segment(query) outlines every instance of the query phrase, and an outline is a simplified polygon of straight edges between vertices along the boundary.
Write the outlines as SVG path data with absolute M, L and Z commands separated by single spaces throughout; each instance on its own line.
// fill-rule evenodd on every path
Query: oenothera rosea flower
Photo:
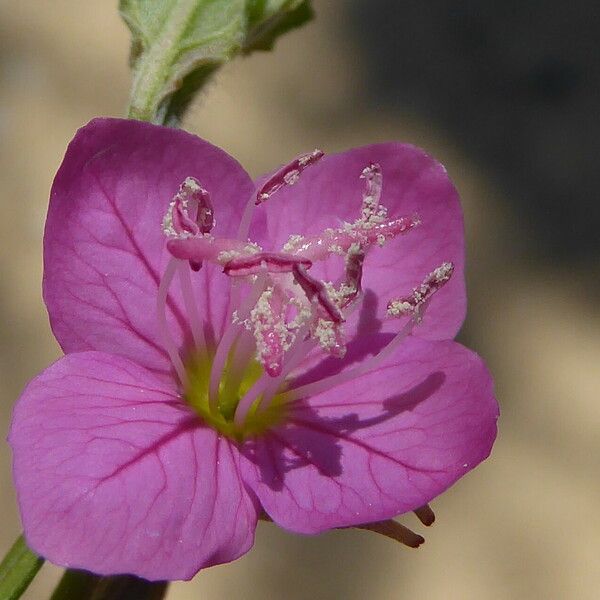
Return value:
M 415 546 L 421 539 L 389 519 L 412 510 L 427 524 L 433 517 L 427 503 L 488 456 L 496 433 L 497 408 L 490 377 L 480 358 L 452 340 L 465 317 L 463 225 L 458 196 L 443 167 L 420 149 L 400 143 L 377 144 L 333 155 L 310 151 L 254 183 L 237 162 L 218 148 L 183 131 L 120 119 L 96 119 L 80 130 L 69 146 L 53 185 L 45 231 L 43 289 L 53 331 L 66 355 L 29 383 L 16 405 L 10 435 L 14 456 L 14 476 L 26 539 L 33 549 L 55 563 L 105 574 L 130 573 L 150 579 L 188 579 L 203 567 L 230 561 L 250 550 L 258 518 L 269 519 L 289 531 L 309 534 L 357 525 L 386 533 Z

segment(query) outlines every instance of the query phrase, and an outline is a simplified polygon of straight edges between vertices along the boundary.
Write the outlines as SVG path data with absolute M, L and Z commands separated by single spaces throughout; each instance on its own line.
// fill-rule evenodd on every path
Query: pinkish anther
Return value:
M 314 262 L 324 259 L 333 254 L 344 255 L 353 244 L 358 244 L 366 248 L 374 244 L 382 246 L 389 240 L 399 235 L 406 233 L 420 224 L 420 220 L 416 215 L 411 217 L 401 217 L 397 219 L 377 222 L 371 217 L 367 222 L 361 218 L 353 223 L 345 223 L 342 227 L 334 229 L 326 229 L 320 236 L 300 237 L 291 237 L 284 247 L 285 251 L 308 258 Z
M 224 238 L 216 238 L 209 234 L 199 234 L 192 237 L 178 237 L 167 240 L 167 248 L 172 255 L 176 258 L 198 262 L 207 261 L 223 265 L 240 256 L 249 256 L 261 250 L 250 244 L 240 242 L 236 240 Z
M 298 263 L 293 266 L 293 271 L 294 277 L 304 292 L 308 300 L 311 302 L 316 299 L 319 306 L 323 309 L 330 320 L 336 323 L 340 323 L 345 320 L 339 308 L 330 297 L 325 285 L 322 281 L 316 279 L 311 276 L 303 265 Z
M 231 276 L 238 277 L 252 275 L 262 271 L 270 273 L 287 273 L 292 272 L 294 265 L 301 265 L 308 269 L 312 266 L 312 262 L 308 259 L 284 253 L 264 252 L 260 252 L 255 254 L 242 256 L 234 258 L 225 264 L 224 269 L 224 273 Z
M 366 180 L 365 189 L 363 193 L 362 212 L 362 217 L 368 220 L 371 215 L 377 214 L 382 190 L 382 175 L 380 165 L 376 163 L 371 163 L 363 170 L 360 177 Z
M 320 150 L 316 149 L 312 152 L 301 155 L 288 164 L 281 168 L 270 177 L 260 188 L 256 194 L 255 204 L 258 205 L 264 202 L 284 186 L 294 185 L 298 180 L 300 175 L 303 170 L 319 161 L 325 154 Z
M 445 262 L 428 275 L 418 287 L 414 288 L 411 295 L 397 299 L 389 300 L 387 307 L 387 311 L 390 316 L 399 317 L 407 315 L 414 315 L 417 320 L 421 317 L 421 310 L 424 305 L 431 297 L 435 293 L 444 286 L 451 277 L 455 266 L 449 262 Z
M 271 377 L 278 377 L 282 371 L 284 355 L 293 340 L 293 335 L 286 326 L 285 319 L 285 299 L 279 288 L 275 286 L 266 289 L 261 296 L 250 314 L 250 318 L 257 347 L 257 355 L 267 374 Z
M 201 233 L 207 234 L 210 233 L 215 225 L 215 220 L 214 211 L 209 192 L 203 188 L 200 188 L 199 192 L 197 213 L 196 222 Z
M 172 217 L 172 222 L 174 230 L 180 235 L 186 234 L 195 235 L 200 231 L 196 223 L 190 218 L 189 218 L 187 209 L 183 206 L 181 198 L 176 196 L 175 204 L 173 208 Z
M 182 184 L 170 203 L 169 209 L 163 221 L 163 229 L 169 237 L 186 236 L 193 236 L 199 233 L 209 233 L 214 225 L 213 210 L 209 194 L 194 177 L 187 177 Z
M 366 254 L 361 246 L 357 245 L 349 250 L 345 260 L 345 280 L 339 291 L 341 304 L 342 309 L 350 305 L 358 296 L 361 292 L 361 285 L 364 259 Z
M 169 209 L 163 221 L 163 229 L 169 237 L 183 238 L 194 237 L 200 234 L 208 234 L 214 226 L 214 212 L 208 191 L 193 177 L 187 177 L 182 184 L 170 204 Z M 202 261 L 189 260 L 192 269 L 196 271 L 201 268 Z

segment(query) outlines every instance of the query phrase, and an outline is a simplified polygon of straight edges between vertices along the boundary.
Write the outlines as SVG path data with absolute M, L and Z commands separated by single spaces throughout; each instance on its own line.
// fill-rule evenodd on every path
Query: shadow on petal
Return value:
M 239 450 L 259 468 L 261 481 L 267 485 L 275 492 L 284 488 L 286 474 L 293 470 L 313 466 L 321 476 L 332 478 L 342 475 L 343 468 L 341 440 L 351 439 L 356 432 L 382 424 L 404 412 L 411 411 L 434 394 L 445 382 L 445 374 L 440 371 L 436 371 L 405 392 L 386 399 L 380 403 L 381 413 L 363 419 L 357 412 L 349 412 L 338 417 L 323 417 L 305 400 L 295 403 L 287 423 L 266 433 L 263 437 L 247 441 Z M 339 411 L 343 413 L 344 407 L 341 401 Z M 357 436 L 357 442 L 363 444 Z

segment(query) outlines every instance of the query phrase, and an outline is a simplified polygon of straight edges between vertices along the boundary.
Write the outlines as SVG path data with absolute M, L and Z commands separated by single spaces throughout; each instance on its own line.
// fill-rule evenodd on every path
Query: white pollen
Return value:
M 192 191 L 198 191 L 202 189 L 200 185 L 198 184 L 196 180 L 191 177 L 187 177 L 184 182 L 184 186 L 188 188 Z
M 218 262 L 223 265 L 235 258 L 240 257 L 241 253 L 235 250 L 231 250 L 227 251 L 222 251 L 218 254 L 217 259 Z
M 282 248 L 284 252 L 290 252 L 296 249 L 304 239 L 303 235 L 293 234 L 289 238 Z
M 249 242 L 244 248 L 245 251 L 250 254 L 254 254 L 258 253 L 262 251 L 262 247 L 258 244 L 255 242 Z
M 387 313 L 392 316 L 401 316 L 407 314 L 412 311 L 413 307 L 410 302 L 400 301 L 396 300 L 391 302 L 388 307 Z
M 349 257 L 350 256 L 356 256 L 362 254 L 362 249 L 359 243 L 355 242 L 353 242 L 348 248 L 347 252 Z
M 291 186 L 297 183 L 299 179 L 300 174 L 298 170 L 293 170 L 285 174 L 283 178 L 286 184 Z

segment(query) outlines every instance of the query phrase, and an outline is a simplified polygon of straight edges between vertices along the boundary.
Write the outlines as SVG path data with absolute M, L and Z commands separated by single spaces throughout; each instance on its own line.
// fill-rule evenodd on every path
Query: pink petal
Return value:
M 454 262 L 455 271 L 451 281 L 432 300 L 423 323 L 415 334 L 428 339 L 450 339 L 456 335 L 464 319 L 466 308 L 464 276 L 464 240 L 462 215 L 458 195 L 443 166 L 421 150 L 411 145 L 396 143 L 387 143 L 358 148 L 337 155 L 326 155 L 320 162 L 303 172 L 297 184 L 282 189 L 263 206 L 267 213 L 268 231 L 274 248 L 278 248 L 287 241 L 290 234 L 316 235 L 329 227 L 339 227 L 342 220 L 352 222 L 359 217 L 364 180 L 359 178 L 363 168 L 372 163 L 380 163 L 383 177 L 381 204 L 388 208 L 390 218 L 418 214 L 423 224 L 388 243 L 382 248 L 374 247 L 368 252 L 363 271 L 363 286 L 376 308 L 369 329 L 379 328 L 383 331 L 393 331 L 397 327 L 394 323 L 378 321 L 385 315 L 387 301 L 395 297 L 407 295 L 435 268 L 444 262 Z M 334 263 L 332 258 L 321 273 L 324 278 L 336 280 L 342 271 L 341 260 Z M 314 265 L 313 274 L 319 272 L 319 265 Z
M 161 223 L 169 203 L 184 179 L 189 176 L 197 178 L 211 195 L 216 215 L 215 235 L 234 237 L 241 212 L 253 190 L 252 182 L 238 163 L 221 150 L 198 138 L 182 131 L 119 119 L 96 119 L 81 129 L 69 146 L 52 188 L 44 242 L 44 293 L 54 333 L 65 352 L 97 350 L 120 354 L 157 371 L 168 371 L 169 363 L 157 334 L 156 315 L 157 287 L 168 258 Z M 228 297 L 229 283 L 216 267 L 207 265 L 201 272 L 192 274 L 202 313 L 217 337 L 222 328 Z M 178 287 L 174 286 L 169 303 L 168 316 L 175 341 L 180 345 L 188 332 L 187 320 Z
M 256 493 L 268 515 L 282 527 L 296 532 L 313 533 L 332 528 L 388 519 L 422 506 L 441 493 L 488 456 L 496 434 L 497 406 L 489 373 L 478 356 L 453 341 L 430 341 L 411 337 L 385 364 L 374 371 L 294 405 L 287 423 L 259 439 L 244 452 L 243 476 Z
M 181 404 L 174 389 L 145 369 L 123 358 L 96 352 L 69 354 L 28 384 L 15 409 L 9 440 L 14 452 L 14 476 L 26 539 L 34 551 L 62 566 L 85 569 L 101 574 L 130 573 L 153 580 L 191 578 L 200 568 L 233 560 L 252 547 L 257 515 L 254 501 L 246 492 L 239 476 L 237 451 L 211 429 L 206 428 Z

